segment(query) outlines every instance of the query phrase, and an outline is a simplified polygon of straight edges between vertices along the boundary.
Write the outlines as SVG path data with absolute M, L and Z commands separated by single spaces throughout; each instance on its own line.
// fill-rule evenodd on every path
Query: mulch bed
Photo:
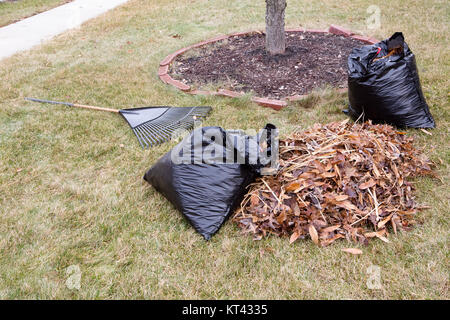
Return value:
M 286 54 L 273 57 L 266 54 L 265 47 L 265 35 L 261 33 L 255 33 L 243 36 L 236 36 L 196 50 L 190 54 L 179 56 L 171 66 L 171 76 L 191 86 L 201 86 L 207 84 L 221 84 L 223 89 L 229 89 L 235 91 L 251 92 L 257 95 L 272 98 L 279 98 L 310 93 L 313 89 L 330 85 L 334 87 L 346 87 L 347 77 L 347 57 L 353 48 L 365 45 L 364 43 L 355 39 L 327 33 L 295 32 L 286 32 Z

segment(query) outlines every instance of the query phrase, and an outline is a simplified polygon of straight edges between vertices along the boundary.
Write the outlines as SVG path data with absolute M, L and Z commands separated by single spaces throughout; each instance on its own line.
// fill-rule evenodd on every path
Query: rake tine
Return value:
M 157 131 L 160 135 L 168 137 L 170 136 L 170 132 L 167 131 L 165 126 L 156 126 L 155 124 L 153 125 L 150 123 L 145 123 L 143 125 L 153 130 Z
M 196 110 L 198 109 L 193 108 L 182 117 L 175 120 L 178 120 L 180 122 L 195 122 L 194 116 L 195 117 L 202 117 L 207 116 L 200 110 Z
M 160 144 L 160 142 L 156 139 L 155 134 L 153 131 L 150 131 L 146 129 L 142 124 L 140 127 L 140 129 L 147 141 L 148 140 L 150 142 L 151 146 L 155 145 L 155 146 Z
M 169 140 L 171 140 L 173 132 L 174 131 L 179 128 L 186 129 L 186 125 L 182 124 L 172 124 L 163 128 L 167 132 L 169 132 L 169 135 L 166 135 L 166 141 Z
M 172 134 L 175 129 L 180 128 L 186 127 L 185 122 L 180 121 L 174 122 L 169 122 L 165 121 L 167 122 L 162 122 L 154 124 L 148 123 L 145 125 L 149 126 L 156 127 L 157 130 L 164 132 L 168 134 L 168 137 L 171 137 Z
M 195 110 L 194 110 L 196 114 L 200 113 L 206 115 L 208 115 L 210 113 L 211 109 L 210 107 L 195 107 Z
M 152 146 L 152 143 L 147 139 L 145 134 L 142 131 L 140 127 L 136 127 L 136 130 L 140 133 L 141 137 L 145 143 L 147 147 L 147 148 Z
M 171 131 L 169 130 L 165 127 L 159 127 L 153 126 L 149 123 L 147 123 L 142 125 L 155 135 L 155 139 L 158 139 L 158 143 L 162 143 L 166 141 L 171 140 Z M 153 133 L 153 130 L 155 130 L 155 133 Z
M 193 128 L 194 126 L 194 122 L 192 121 L 180 121 L 180 124 L 186 127 L 188 127 Z
M 183 128 L 186 126 L 184 125 L 179 125 L 176 127 L 175 127 L 172 125 L 168 126 L 165 126 L 167 127 L 163 128 L 165 132 L 169 132 L 169 134 L 166 133 L 162 134 L 162 130 L 160 128 L 160 133 L 162 137 L 160 138 L 164 141 L 167 141 L 172 140 L 172 135 L 174 130 L 178 128 Z
M 144 143 L 141 138 L 139 134 L 136 129 L 132 129 L 140 144 L 142 148 L 143 149 L 147 148 L 146 147 L 145 148 Z
M 162 143 L 161 142 L 159 138 L 158 140 L 158 132 L 155 132 L 151 130 L 148 130 L 146 127 L 142 126 L 141 125 L 141 130 L 145 132 L 145 135 L 148 140 L 152 140 L 153 144 L 156 146 L 157 146 Z
M 183 121 L 178 124 L 179 126 L 180 127 L 185 129 L 188 130 L 192 129 L 194 127 L 194 123 L 190 121 L 189 122 L 187 121 Z
M 205 118 L 208 116 L 204 114 L 196 114 L 198 115 L 194 115 L 198 118 Z
M 144 150 L 144 146 L 141 141 L 140 138 L 135 130 L 136 129 L 132 129 L 132 130 L 134 134 L 138 140 L 139 143 L 142 149 L 143 148 Z
M 197 109 L 193 111 L 194 114 L 199 115 L 201 114 L 204 115 L 208 114 L 209 112 L 208 110 L 198 109 Z
M 171 124 L 177 121 L 181 120 L 179 116 L 181 115 L 174 114 L 172 113 L 173 114 L 168 114 L 167 118 L 163 119 L 156 119 L 155 121 L 151 121 L 152 124 L 163 125 L 167 124 Z
M 146 133 L 147 138 L 153 141 L 151 142 L 154 143 L 156 145 L 160 143 L 155 136 L 156 134 L 151 129 L 146 127 L 145 124 L 143 124 L 139 127 Z
M 169 109 L 173 111 L 169 115 L 168 113 L 169 119 L 160 121 L 162 120 L 151 122 L 153 121 L 146 122 L 139 126 L 139 132 L 144 141 L 149 141 L 151 146 L 160 144 L 166 141 L 171 140 L 173 132 L 178 128 L 182 128 L 188 130 L 193 129 L 195 121 L 194 116 L 203 118 L 207 116 L 211 109 L 207 107 L 194 107 L 185 114 L 179 113 L 184 111 L 184 109 Z M 169 118 L 173 117 L 173 121 Z
M 159 132 L 155 129 L 149 127 L 144 124 L 143 123 L 143 128 L 146 129 L 155 141 L 155 144 L 158 145 L 164 142 L 164 141 L 161 136 L 162 134 L 163 133 Z
M 178 128 L 180 128 L 185 129 L 189 131 L 193 126 L 193 123 L 187 122 L 181 122 L 177 124 Z
M 178 121 L 171 121 L 171 120 L 151 122 L 151 121 L 144 123 L 139 126 L 135 128 L 139 135 L 142 140 L 148 148 L 148 142 L 151 145 L 149 146 L 158 145 L 166 141 L 171 140 L 171 136 L 174 130 L 178 127 L 188 127 L 188 128 L 192 126 L 193 119 L 186 119 L 190 115 L 196 110 L 195 106 L 194 108 L 190 110 L 180 119 L 178 117 Z M 177 113 L 185 110 L 179 109 L 168 109 L 170 110 L 174 110 L 172 116 L 177 120 Z M 184 123 L 188 120 L 189 120 L 189 123 Z
M 190 115 L 191 115 L 191 114 L 195 109 L 195 107 L 194 107 L 181 117 L 180 118 L 176 118 L 176 120 L 181 121 L 182 121 Z M 176 110 L 178 108 L 175 108 L 170 110 L 174 110 L 173 112 L 176 113 L 180 110 Z
M 166 136 L 167 138 L 168 134 L 164 132 L 163 133 L 161 128 L 159 128 L 152 126 L 148 123 L 143 124 L 141 125 L 146 128 L 152 134 L 156 136 L 155 139 L 160 138 L 158 139 L 159 143 L 162 143 L 160 142 L 165 140 L 161 139 L 161 136 Z
M 151 134 L 149 134 L 149 133 L 142 125 L 138 127 L 140 128 L 139 129 L 142 134 L 146 140 L 150 143 L 150 146 L 156 145 L 155 141 L 151 138 Z
M 148 122 L 142 125 L 143 127 L 147 129 L 146 132 L 150 131 L 150 134 L 154 134 L 152 129 L 159 131 L 159 134 L 163 137 L 160 137 L 159 141 L 164 141 L 171 140 L 171 136 L 173 132 L 176 128 L 181 128 L 188 129 L 192 128 L 194 123 L 193 119 L 184 119 L 179 121 L 174 122 L 168 121 L 162 121 L 155 123 Z
M 142 137 L 149 147 L 152 147 L 153 146 L 153 142 L 149 139 L 146 133 L 142 128 L 143 127 L 138 127 L 139 132 L 140 132 Z
M 162 128 L 166 130 L 166 131 L 169 130 L 171 134 L 173 131 L 173 129 L 175 129 L 179 127 L 186 126 L 185 123 L 192 125 L 193 125 L 193 121 L 189 120 L 178 120 L 180 121 L 173 122 L 169 122 L 161 123 L 163 126 Z M 158 123 L 159 126 L 161 124 L 159 123 Z M 167 123 L 167 125 L 165 124 Z

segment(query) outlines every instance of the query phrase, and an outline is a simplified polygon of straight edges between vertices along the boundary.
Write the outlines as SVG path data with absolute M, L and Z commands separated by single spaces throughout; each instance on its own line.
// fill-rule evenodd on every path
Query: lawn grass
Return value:
M 424 93 L 437 124 L 432 136 L 417 130 L 408 130 L 408 134 L 416 137 L 418 146 L 437 163 L 441 181 L 425 178 L 415 180 L 419 201 L 433 207 L 417 215 L 421 223 L 413 231 L 390 237 L 391 243 L 373 241 L 365 247 L 341 241 L 326 248 L 318 248 L 310 241 L 298 241 L 290 246 L 288 240 L 273 237 L 258 241 L 241 235 L 237 227 L 229 221 L 210 242 L 204 241 L 163 197 L 142 180 L 143 173 L 175 144 L 170 142 L 143 152 L 127 124 L 118 115 L 24 102 L 23 98 L 28 96 L 118 108 L 154 105 L 212 105 L 213 111 L 204 124 L 221 126 L 227 129 L 260 129 L 268 122 L 276 123 L 284 135 L 297 127 L 306 128 L 314 123 L 343 120 L 347 97 L 332 90 L 320 90 L 309 100 L 292 105 L 278 112 L 250 103 L 248 98 L 231 100 L 217 97 L 190 96 L 162 83 L 157 77 L 159 61 L 173 51 L 219 34 L 264 27 L 264 1 L 241 0 L 235 1 L 202 0 L 132 0 L 126 4 L 31 51 L 19 54 L 0 62 L 0 216 L 0 298 L 47 298 L 80 299 L 153 298 L 323 299 L 448 299 L 449 277 L 448 225 L 449 207 L 449 101 L 450 93 L 449 6 L 447 1 L 416 0 L 412 6 L 410 1 L 337 0 L 321 1 L 288 1 L 286 24 L 290 27 L 324 28 L 333 23 L 382 39 L 401 30 L 416 56 Z M 381 27 L 374 31 L 366 30 L 367 7 L 373 3 L 381 7 Z M 77 290 L 66 287 L 67 267 L 77 264 L 81 271 L 81 288 Z M 367 269 L 373 265 L 381 267 L 381 289 L 369 289 Z M 347 247 L 360 247 L 363 251 L 362 256 L 352 256 L 340 250 Z M 182 37 L 173 38 L 175 32 Z
M 20 20 L 53 8 L 73 0 L 20 0 L 14 1 L 0 2 L 0 27 L 16 22 Z

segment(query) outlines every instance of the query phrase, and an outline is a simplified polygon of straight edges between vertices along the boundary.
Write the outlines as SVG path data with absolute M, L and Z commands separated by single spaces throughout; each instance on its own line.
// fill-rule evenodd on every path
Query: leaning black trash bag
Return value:
M 255 136 L 249 136 L 240 131 L 226 131 L 219 127 L 205 127 L 196 129 L 180 143 L 165 155 L 145 174 L 144 179 L 165 196 L 183 215 L 195 229 L 199 233 L 207 240 L 213 236 L 240 202 L 245 193 L 247 187 L 260 173 L 261 168 L 271 163 L 272 159 L 276 159 L 277 155 L 273 150 L 275 145 L 277 151 L 276 128 L 269 124 Z
M 404 40 L 402 33 L 397 32 L 390 38 L 375 44 L 353 49 L 348 58 L 348 79 L 349 113 L 353 119 L 371 120 L 375 123 L 386 123 L 400 127 L 425 128 L 435 128 L 435 123 L 423 94 L 420 83 L 414 55 Z

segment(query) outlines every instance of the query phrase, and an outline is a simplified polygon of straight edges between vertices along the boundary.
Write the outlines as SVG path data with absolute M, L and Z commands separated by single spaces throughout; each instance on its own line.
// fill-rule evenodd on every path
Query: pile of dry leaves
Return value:
M 367 245 L 369 239 L 376 237 L 387 242 L 388 233 L 408 229 L 415 223 L 414 216 L 417 210 L 425 208 L 417 205 L 413 196 L 414 186 L 406 179 L 420 175 L 434 175 L 432 162 L 422 155 L 412 145 L 413 139 L 387 125 L 353 124 L 345 122 L 316 125 L 303 132 L 297 132 L 285 140 L 280 141 L 280 169 L 275 176 L 264 176 L 251 185 L 249 191 L 233 219 L 246 233 L 252 233 L 257 240 L 269 234 L 290 237 L 290 242 L 309 237 L 318 245 L 327 246 L 341 237 Z

